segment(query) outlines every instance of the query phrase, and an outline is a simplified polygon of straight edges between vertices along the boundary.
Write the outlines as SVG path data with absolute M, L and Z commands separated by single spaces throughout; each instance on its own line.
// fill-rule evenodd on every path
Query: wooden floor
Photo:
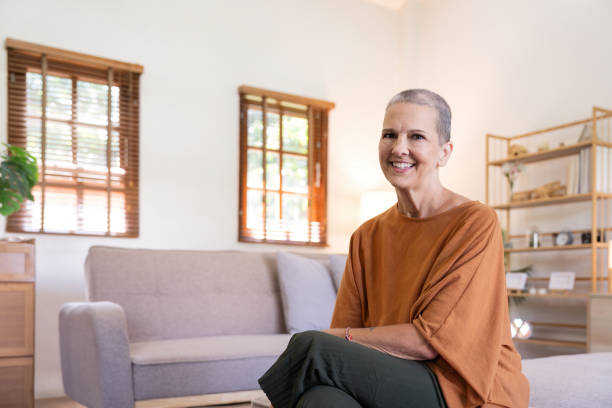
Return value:
M 42 399 L 36 400 L 35 404 L 35 408 L 85 408 L 84 406 L 72 400 L 68 397 L 62 397 L 58 398 L 54 398 Z M 246 404 L 231 405 L 209 406 L 205 408 L 248 408 L 252 405 L 249 403 L 244 403 Z

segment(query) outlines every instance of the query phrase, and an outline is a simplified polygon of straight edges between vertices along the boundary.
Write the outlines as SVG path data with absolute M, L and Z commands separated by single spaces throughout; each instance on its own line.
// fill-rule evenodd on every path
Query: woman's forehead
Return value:
M 391 128 L 402 131 L 409 129 L 420 129 L 426 131 L 435 131 L 438 118 L 438 114 L 436 110 L 429 106 L 410 103 L 399 103 L 390 106 L 387 110 L 383 122 L 383 129 Z

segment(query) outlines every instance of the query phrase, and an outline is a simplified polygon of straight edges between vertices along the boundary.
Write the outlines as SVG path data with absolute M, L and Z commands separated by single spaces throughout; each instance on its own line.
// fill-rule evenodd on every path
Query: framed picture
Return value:
M 554 291 L 554 290 L 561 291 L 568 291 L 574 289 L 575 277 L 575 272 L 552 272 L 550 276 L 549 283 L 549 290 Z
M 519 272 L 507 272 L 506 275 L 506 285 L 508 290 L 517 290 L 521 291 L 525 289 L 527 278 L 527 273 Z

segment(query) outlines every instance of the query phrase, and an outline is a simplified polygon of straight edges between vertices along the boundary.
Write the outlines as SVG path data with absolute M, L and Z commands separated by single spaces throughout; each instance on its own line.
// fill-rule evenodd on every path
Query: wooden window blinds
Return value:
M 33 189 L 34 202 L 27 201 L 18 212 L 8 217 L 6 231 L 126 237 L 137 237 L 139 233 L 139 82 L 142 66 L 46 47 L 7 38 L 6 45 L 8 56 L 8 143 L 25 148 L 37 158 L 39 167 L 39 182 Z
M 239 88 L 240 102 L 240 167 L 239 240 L 245 242 L 323 246 L 327 245 L 326 230 L 327 139 L 328 131 L 328 113 L 335 105 L 330 102 L 243 86 Z

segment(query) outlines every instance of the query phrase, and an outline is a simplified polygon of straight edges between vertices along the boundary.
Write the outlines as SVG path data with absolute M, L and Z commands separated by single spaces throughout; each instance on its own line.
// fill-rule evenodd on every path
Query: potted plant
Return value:
M 12 214 L 20 209 L 22 203 L 26 200 L 34 200 L 31 191 L 38 181 L 38 165 L 35 157 L 22 148 L 16 146 L 6 145 L 6 152 L 1 156 L 0 169 L 0 214 L 6 216 Z

